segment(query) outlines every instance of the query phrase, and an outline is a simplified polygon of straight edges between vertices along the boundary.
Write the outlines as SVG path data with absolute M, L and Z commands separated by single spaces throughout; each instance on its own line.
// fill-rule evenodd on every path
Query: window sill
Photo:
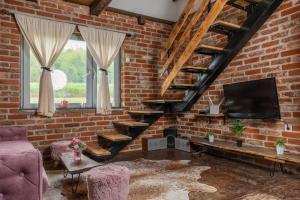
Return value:
M 80 112 L 96 112 L 96 108 L 57 108 L 56 111 L 58 113 L 63 113 Z M 31 114 L 35 114 L 37 113 L 37 109 L 20 109 L 20 112 L 23 113 Z M 112 108 L 112 112 L 117 111 L 124 111 L 124 108 L 120 107 L 121 108 L 117 107 L 119 108 Z

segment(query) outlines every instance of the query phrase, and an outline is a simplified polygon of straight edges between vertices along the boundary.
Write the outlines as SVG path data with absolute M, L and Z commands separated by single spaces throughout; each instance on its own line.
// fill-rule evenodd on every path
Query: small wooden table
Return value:
M 64 173 L 64 178 L 65 176 L 66 178 L 67 174 L 71 174 L 72 180 L 71 182 L 72 186 L 72 192 L 75 193 L 77 192 L 78 185 L 80 180 L 80 177 L 81 173 L 88 171 L 93 168 L 99 166 L 103 165 L 91 159 L 84 155 L 82 155 L 81 160 L 82 161 L 75 161 L 74 158 L 73 153 L 67 152 L 69 153 L 62 153 L 62 156 L 61 154 L 60 158 L 66 169 Z M 74 180 L 74 175 L 78 175 L 76 182 Z

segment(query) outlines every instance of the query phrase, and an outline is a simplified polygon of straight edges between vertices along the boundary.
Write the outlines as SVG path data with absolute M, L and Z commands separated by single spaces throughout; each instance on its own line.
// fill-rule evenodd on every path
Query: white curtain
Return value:
M 55 109 L 53 87 L 51 77 L 51 67 L 60 54 L 71 35 L 74 31 L 76 26 L 75 25 L 36 18 L 18 14 L 16 14 L 16 19 L 22 33 L 32 49 L 37 59 L 41 65 L 43 70 L 40 79 L 39 100 L 38 109 L 38 113 L 41 115 L 50 117 L 54 115 Z
M 109 85 L 107 73 L 107 70 L 115 58 L 119 51 L 124 40 L 126 35 L 122 33 L 115 32 L 96 29 L 88 27 L 78 26 L 82 36 L 86 42 L 89 50 L 100 70 L 99 85 L 97 99 L 97 113 L 102 114 L 111 114 L 111 105 L 110 100 Z

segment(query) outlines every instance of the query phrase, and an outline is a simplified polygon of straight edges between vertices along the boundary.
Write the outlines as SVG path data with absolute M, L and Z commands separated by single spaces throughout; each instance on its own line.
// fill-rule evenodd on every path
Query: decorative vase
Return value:
M 242 147 L 243 143 L 243 140 L 239 139 L 235 142 L 237 142 L 237 146 L 240 147 Z
M 73 150 L 74 160 L 77 161 L 81 161 L 82 150 L 78 149 L 77 150 Z
M 283 155 L 285 150 L 285 146 L 283 145 L 276 145 L 276 149 L 277 155 Z
M 209 142 L 212 143 L 214 142 L 214 135 L 209 135 L 208 138 Z

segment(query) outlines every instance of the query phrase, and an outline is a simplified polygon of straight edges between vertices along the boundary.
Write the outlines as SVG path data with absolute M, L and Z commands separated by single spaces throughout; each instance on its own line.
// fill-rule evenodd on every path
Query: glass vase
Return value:
M 81 161 L 82 150 L 78 149 L 79 150 L 73 150 L 74 160 L 77 161 Z

